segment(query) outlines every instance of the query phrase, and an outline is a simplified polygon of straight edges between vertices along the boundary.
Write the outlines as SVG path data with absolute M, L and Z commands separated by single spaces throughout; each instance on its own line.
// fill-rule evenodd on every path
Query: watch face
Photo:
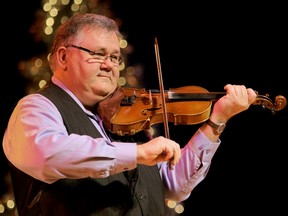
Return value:
M 218 128 L 217 131 L 218 133 L 222 133 L 224 130 L 226 126 L 224 123 L 221 123 Z

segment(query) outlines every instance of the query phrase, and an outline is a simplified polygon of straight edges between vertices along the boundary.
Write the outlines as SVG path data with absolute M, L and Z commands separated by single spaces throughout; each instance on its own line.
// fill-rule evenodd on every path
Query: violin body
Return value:
M 140 131 L 149 129 L 153 124 L 163 123 L 163 105 L 160 93 L 152 93 L 144 89 L 128 88 L 123 88 L 122 99 L 119 103 L 119 106 L 111 116 L 109 122 L 104 122 L 105 127 L 110 131 L 119 135 L 133 135 Z M 165 100 L 167 116 L 168 121 L 177 125 L 192 125 L 204 122 L 209 118 L 212 104 L 212 100 L 204 101 L 190 101 L 188 102 L 184 100 L 169 100 L 167 91 L 165 94 Z M 191 93 L 200 93 L 209 92 L 205 89 L 197 86 L 188 86 L 172 89 L 168 92 Z

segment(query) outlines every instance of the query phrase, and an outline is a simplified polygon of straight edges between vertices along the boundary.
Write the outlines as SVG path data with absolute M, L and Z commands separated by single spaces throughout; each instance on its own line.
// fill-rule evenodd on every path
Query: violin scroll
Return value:
M 281 95 L 276 96 L 275 98 L 275 102 L 274 102 L 270 99 L 268 94 L 264 95 L 257 95 L 257 97 L 254 103 L 252 104 L 257 105 L 263 106 L 261 107 L 264 108 L 271 110 L 272 113 L 274 113 L 281 110 L 286 106 L 287 102 L 285 97 Z

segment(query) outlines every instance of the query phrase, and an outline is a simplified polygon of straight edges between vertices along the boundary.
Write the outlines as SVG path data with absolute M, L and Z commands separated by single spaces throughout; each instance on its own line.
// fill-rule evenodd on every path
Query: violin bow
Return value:
M 162 75 L 162 71 L 161 67 L 159 50 L 158 41 L 156 37 L 155 36 L 155 41 L 154 46 L 155 50 L 157 67 L 159 84 L 159 89 L 161 96 L 163 112 L 163 120 L 165 133 L 165 137 L 169 139 L 170 139 L 169 125 L 168 122 L 167 108 L 166 104 L 164 87 Z M 170 170 L 173 170 L 175 165 L 171 164 L 171 159 L 169 162 L 169 166 Z
M 156 37 L 155 38 L 155 42 L 154 47 L 155 45 L 155 50 L 157 66 L 158 75 L 159 85 L 159 89 L 161 97 L 162 103 L 163 113 L 163 117 L 165 133 L 165 137 L 169 139 L 170 137 L 168 121 L 167 110 L 166 102 L 165 97 L 165 93 L 163 81 L 162 74 L 160 59 L 159 50 L 158 41 Z

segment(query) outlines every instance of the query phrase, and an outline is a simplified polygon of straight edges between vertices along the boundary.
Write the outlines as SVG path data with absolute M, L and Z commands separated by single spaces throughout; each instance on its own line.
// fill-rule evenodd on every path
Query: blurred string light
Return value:
M 44 43 L 47 48 L 45 53 L 44 53 L 39 56 L 34 56 L 27 60 L 20 61 L 18 65 L 19 72 L 29 81 L 26 87 L 26 92 L 31 93 L 36 91 L 43 87 L 50 79 L 52 75 L 49 65 L 49 53 L 56 31 L 60 24 L 64 22 L 75 13 L 87 13 L 85 12 L 101 14 L 105 15 L 115 20 L 121 30 L 122 19 L 114 17 L 113 13 L 110 9 L 111 4 L 110 0 L 42 0 L 42 8 L 35 12 L 35 20 L 30 29 L 30 32 L 33 36 L 35 41 L 40 41 Z M 126 35 L 123 32 L 123 38 L 120 42 L 120 47 L 122 51 L 125 61 L 120 67 L 120 75 L 119 84 L 124 87 L 142 87 L 143 69 L 142 65 L 131 65 L 129 61 L 129 55 L 133 55 L 134 47 L 125 40 Z
M 177 203 L 176 201 L 170 200 L 166 200 L 167 211 L 168 211 L 166 215 L 166 216 L 179 215 L 183 213 L 184 211 L 184 205 L 181 203 Z
M 0 216 L 18 216 L 18 213 L 15 204 L 14 198 L 12 194 L 10 192 L 8 195 L 8 193 L 1 197 L 0 198 Z

